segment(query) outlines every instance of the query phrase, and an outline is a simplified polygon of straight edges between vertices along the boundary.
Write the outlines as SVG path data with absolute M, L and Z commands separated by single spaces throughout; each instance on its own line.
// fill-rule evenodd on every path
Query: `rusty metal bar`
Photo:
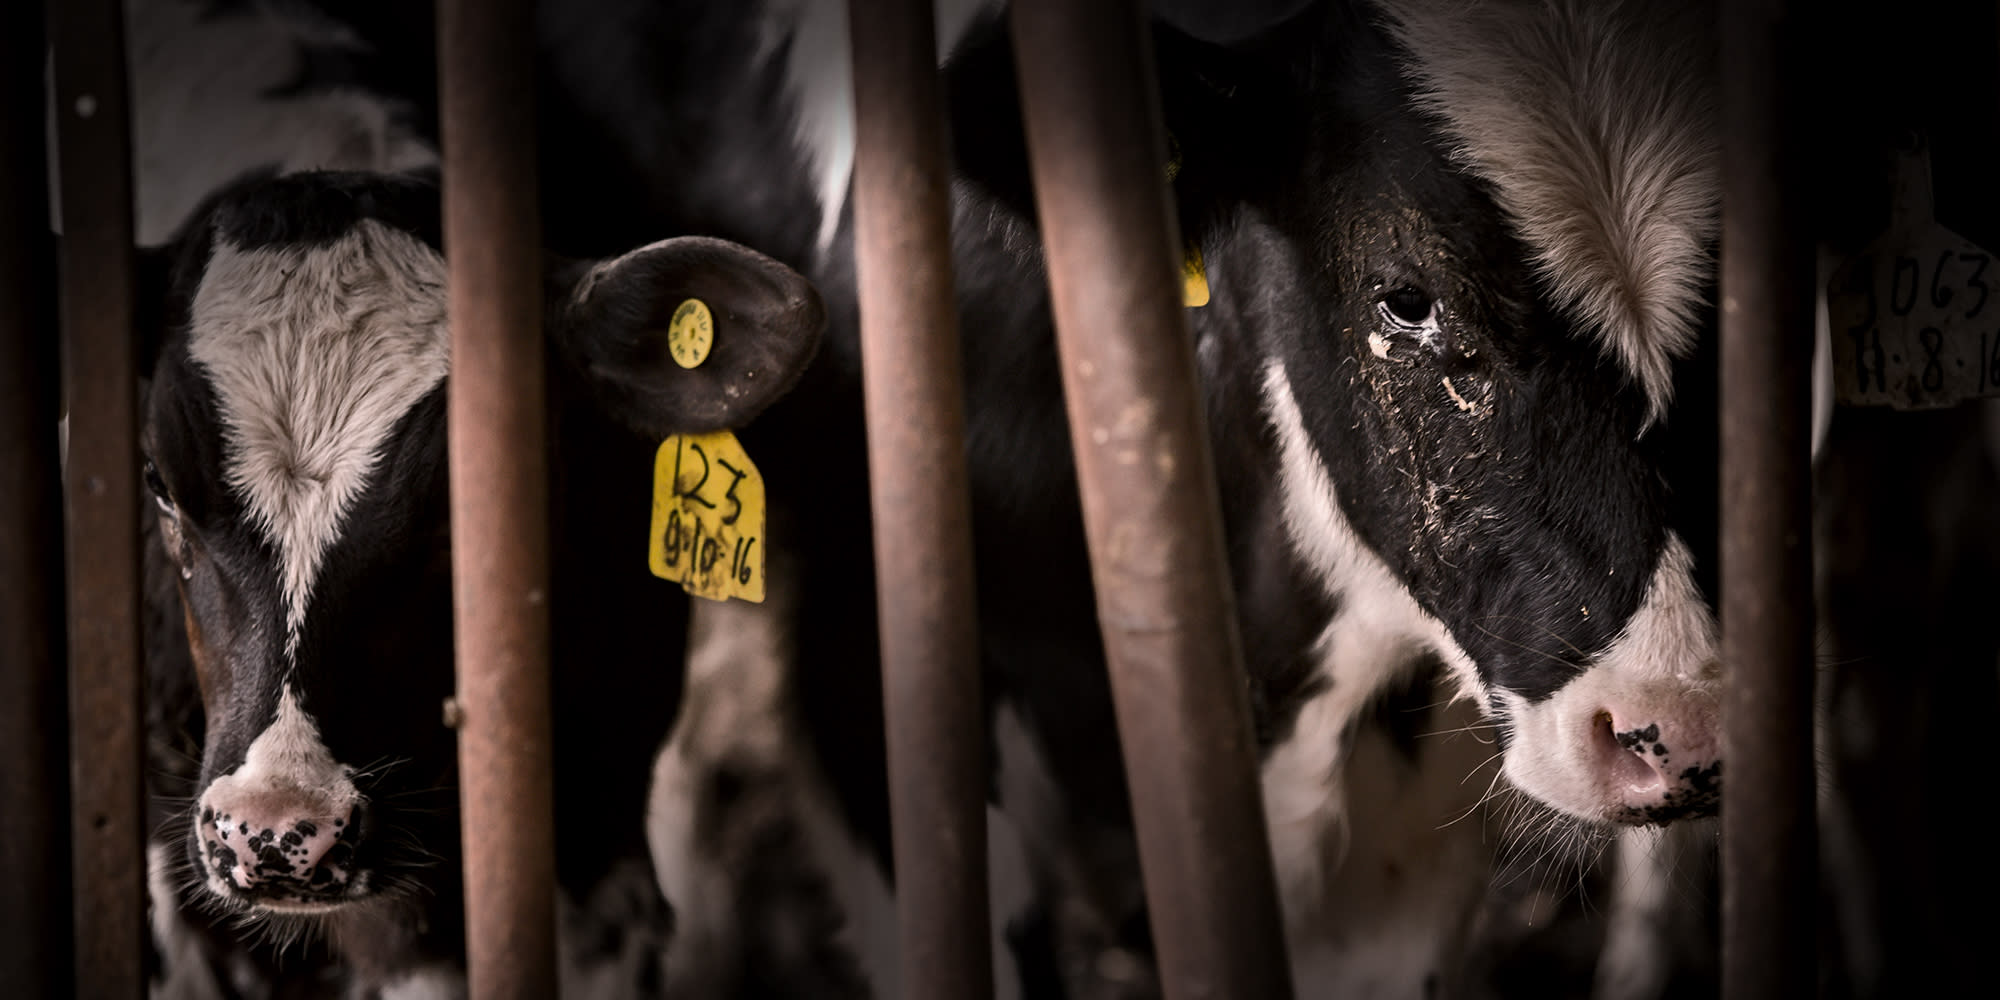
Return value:
M 1274 883 L 1212 461 L 1200 409 L 1190 331 L 1180 300 L 1178 237 L 1164 178 L 1166 147 L 1150 48 L 1139 8 L 1133 1 L 1020 0 L 1013 5 L 1011 25 L 1096 590 L 1155 941 L 1167 997 L 1273 998 L 1290 996 L 1289 972 Z
M 458 706 L 462 709 L 459 746 L 469 988 L 476 998 L 546 998 L 557 994 L 549 646 L 549 541 L 540 223 L 537 204 L 531 5 L 524 1 L 443 0 L 438 9 L 444 235 L 449 271 L 453 370 L 447 392 Z
M 71 743 L 76 986 L 81 996 L 142 996 L 146 901 L 143 816 L 143 692 L 138 625 L 139 537 L 131 158 L 122 11 L 117 0 L 53 0 L 46 9 L 54 53 L 55 113 L 62 228 L 59 256 L 64 402 L 70 428 L 65 481 Z
M 62 632 L 61 489 L 57 449 L 58 365 L 54 301 L 55 245 L 49 226 L 44 79 L 45 37 L 40 4 L 19 3 L 0 16 L 5 48 L 0 55 L 0 212 L 0 471 L 0 606 L 0 914 L 9 914 L 8 932 L 0 936 L 0 980 L 24 997 L 52 997 L 71 994 L 67 767 L 68 763 Z
M 903 995 L 914 997 L 984 997 L 993 989 L 987 902 L 985 803 L 988 784 L 976 635 L 969 492 L 963 447 L 964 420 L 949 227 L 949 181 L 931 0 L 856 0 L 850 7 L 857 145 L 854 168 L 854 212 L 873 519 L 896 530 L 875 532 L 875 546 L 894 857 L 898 895 Z
M 1815 264 L 1804 218 L 1798 158 L 1799 32 L 1781 0 L 1740 0 L 1723 6 L 1723 128 L 1724 216 L 1721 261 L 1721 569 L 1724 753 L 1729 767 L 1722 806 L 1723 995 L 1731 1000 L 1793 996 L 1815 982 L 1816 846 L 1812 726 L 1813 656 L 1809 448 Z

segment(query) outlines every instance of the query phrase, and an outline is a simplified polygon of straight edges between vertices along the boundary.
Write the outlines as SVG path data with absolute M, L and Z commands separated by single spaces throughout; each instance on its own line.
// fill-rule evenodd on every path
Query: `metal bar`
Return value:
M 988 777 L 977 653 L 969 493 L 963 448 L 964 420 L 949 227 L 949 181 L 931 0 L 857 0 L 850 7 L 856 122 L 854 212 L 873 519 L 896 530 L 875 532 L 875 547 L 895 873 L 897 877 L 903 994 L 914 997 L 983 997 L 992 994 L 992 964 L 987 905 L 985 806 Z
M 139 508 L 137 491 L 136 400 L 131 156 L 121 5 L 115 0 L 56 0 L 46 7 L 54 52 L 56 138 L 60 168 L 60 307 L 64 395 L 69 437 L 65 482 L 71 741 L 76 986 L 81 996 L 142 996 L 146 898 L 143 817 L 143 692 L 138 625 Z
M 9 931 L 0 937 L 0 981 L 27 997 L 71 994 L 67 767 L 68 763 L 62 632 L 61 489 L 57 449 L 58 365 L 54 302 L 55 246 L 49 223 L 44 66 L 46 38 L 40 5 L 22 2 L 0 16 L 6 23 L 0 103 L 0 471 L 0 582 L 0 914 L 10 914 Z
M 438 7 L 444 234 L 449 271 L 453 371 L 447 392 L 458 703 L 463 712 L 459 746 L 469 988 L 474 998 L 545 998 L 557 994 L 548 607 L 549 559 L 541 254 L 536 179 L 530 5 L 523 1 L 444 0 Z
M 1179 298 L 1178 235 L 1164 181 L 1165 145 L 1151 52 L 1138 5 L 1132 1 L 1021 0 L 1013 5 L 1011 25 L 1098 604 L 1133 804 L 1151 923 L 1167 997 L 1272 998 L 1290 996 L 1289 972 L 1273 877 L 1212 461 L 1200 409 L 1189 326 Z
M 1730 1000 L 1791 996 L 1816 980 L 1814 943 L 1817 857 L 1814 806 L 1812 701 L 1813 679 L 1809 445 L 1814 271 L 1811 243 L 1806 239 L 1798 158 L 1799 33 L 1782 0 L 1743 0 L 1723 6 L 1724 217 L 1721 262 L 1721 564 L 1724 754 L 1730 765 L 1722 805 L 1723 993 Z

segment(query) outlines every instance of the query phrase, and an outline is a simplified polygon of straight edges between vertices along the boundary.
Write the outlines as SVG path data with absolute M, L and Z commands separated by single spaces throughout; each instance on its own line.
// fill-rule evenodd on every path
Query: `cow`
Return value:
M 1410 997 L 1451 987 L 1492 859 L 1481 851 L 1488 757 L 1499 761 L 1494 794 L 1553 831 L 1611 830 L 1700 818 L 1717 809 L 1722 771 L 1713 582 L 1713 428 L 1675 395 L 1702 375 L 1697 347 L 1712 324 L 1717 217 L 1712 44 L 1704 5 L 1566 0 L 1322 0 L 1266 5 L 1268 21 L 1208 20 L 1204 4 L 1165 3 L 1151 30 L 1182 234 L 1203 258 L 1211 300 L 1189 314 L 1220 490 L 1269 823 L 1296 979 L 1308 994 L 1365 986 Z M 549 237 L 572 253 L 606 253 L 657 217 L 758 246 L 813 278 L 830 308 L 829 355 L 751 432 L 814 490 L 819 527 L 800 536 L 795 701 L 841 813 L 886 872 L 887 833 L 847 185 L 853 150 L 843 5 L 790 0 L 744 5 L 550 1 L 537 12 Z M 1090 584 L 1005 13 L 996 3 L 945 4 L 937 20 L 955 166 L 953 206 L 981 630 L 999 808 L 1019 824 L 1044 902 L 1016 931 L 1057 941 L 1056 973 L 1071 995 L 1147 988 L 1145 913 Z M 422 12 L 289 0 L 307 35 L 332 23 L 372 48 L 378 83 L 421 106 L 433 64 Z M 1437 832 L 1445 846 L 1426 851 L 1399 831 Z M 1431 882 L 1409 880 L 1411 851 Z
M 163 996 L 210 978 L 235 990 L 270 988 L 464 991 L 455 739 L 444 710 L 454 682 L 445 394 L 452 361 L 435 175 L 258 171 L 213 194 L 167 251 L 163 331 L 144 401 L 144 482 L 151 497 L 148 651 L 155 764 L 154 919 L 168 945 Z M 647 568 L 654 453 L 664 436 L 745 426 L 791 388 L 818 350 L 825 310 L 813 286 L 793 270 L 733 242 L 692 236 L 660 240 L 605 259 L 547 255 L 544 269 L 552 479 L 550 592 L 558 880 L 564 897 L 567 980 L 634 997 L 655 983 L 671 918 L 656 889 L 642 828 L 648 768 L 676 715 L 691 598 Z M 691 297 L 709 306 L 715 331 L 708 359 L 690 370 L 669 356 L 665 331 L 676 308 Z M 188 944 L 191 929 L 219 944 Z

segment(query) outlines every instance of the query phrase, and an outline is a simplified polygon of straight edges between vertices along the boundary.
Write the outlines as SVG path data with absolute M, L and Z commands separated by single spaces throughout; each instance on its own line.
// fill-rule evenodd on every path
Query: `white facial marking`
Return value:
M 854 159 L 854 116 L 848 7 L 844 0 L 777 0 L 768 12 L 766 47 L 773 50 L 789 40 L 787 79 L 797 104 L 797 136 L 815 171 L 822 213 L 818 242 L 823 249 L 831 244 L 844 207 Z M 935 0 L 935 21 L 938 61 L 941 65 L 970 27 L 975 16 L 998 0 Z
M 209 381 L 225 427 L 225 476 L 268 541 L 277 549 L 286 620 L 285 653 L 294 653 L 321 559 L 379 458 L 379 449 L 402 416 L 445 378 L 449 366 L 444 263 L 441 257 L 414 237 L 370 220 L 328 245 L 242 250 L 218 239 L 191 308 L 189 352 Z
M 1484 698 L 1471 658 L 1452 640 L 1441 623 L 1421 609 L 1383 561 L 1359 537 L 1339 507 L 1335 489 L 1310 440 L 1282 364 L 1273 361 L 1265 370 L 1265 401 L 1280 447 L 1280 482 L 1287 533 L 1292 546 L 1341 606 L 1313 647 L 1320 674 L 1331 682 L 1327 690 L 1302 706 L 1287 739 L 1269 752 L 1262 769 L 1265 808 L 1289 925 L 1297 926 L 1317 908 L 1345 846 L 1345 796 L 1340 793 L 1345 756 L 1342 734 L 1381 692 L 1426 651 L 1439 654 L 1464 693 Z
M 1709 51 L 1698 10 L 1637 0 L 1463 3 L 1458 0 L 1377 0 L 1406 49 L 1425 104 L 1442 118 L 1462 160 L 1493 184 L 1497 200 L 1533 253 L 1538 269 L 1559 302 L 1595 332 L 1605 353 L 1621 362 L 1650 399 L 1650 419 L 1658 419 L 1671 399 L 1672 360 L 1692 347 L 1703 286 L 1713 269 L 1708 246 L 1718 229 L 1721 200 Z
M 301 708 L 289 684 L 282 690 L 274 721 L 251 742 L 242 765 L 213 781 L 204 799 L 238 787 L 295 787 L 314 793 L 332 807 L 350 807 L 360 799 L 350 779 L 351 769 L 335 760 L 321 738 L 315 720 Z
M 351 779 L 351 769 L 335 760 L 321 738 L 315 720 L 301 708 L 289 684 L 281 692 L 275 720 L 249 744 L 243 764 L 215 780 L 201 795 L 202 814 L 196 817 L 197 834 L 211 858 L 224 847 L 235 854 L 239 863 L 229 876 L 241 888 L 248 888 L 261 878 L 254 873 L 256 852 L 245 839 L 275 831 L 278 836 L 297 832 L 301 837 L 294 878 L 301 882 L 342 833 L 338 823 L 344 823 L 362 799 Z M 272 908 L 318 913 L 325 903 L 272 901 Z M 206 876 L 212 887 L 225 894 L 224 877 L 211 866 Z M 332 883 L 345 885 L 349 872 L 342 868 L 330 871 Z M 313 825 L 310 831 L 291 830 L 301 819 Z M 203 820 L 212 811 L 213 821 Z
M 1584 672 L 1548 698 L 1533 704 L 1504 689 L 1499 694 L 1510 716 L 1516 747 L 1506 758 L 1506 775 L 1516 786 L 1568 813 L 1595 820 L 1607 819 L 1623 797 L 1594 756 L 1598 743 L 1589 731 L 1609 712 L 1619 729 L 1660 725 L 1670 761 L 1677 767 L 1707 765 L 1718 758 L 1720 673 L 1715 622 L 1692 577 L 1693 557 L 1680 538 L 1669 535 L 1642 602 L 1621 633 Z
M 1485 691 L 1472 661 L 1438 620 L 1423 610 L 1389 568 L 1357 534 L 1339 507 L 1336 490 L 1310 439 L 1282 363 L 1272 361 L 1265 369 L 1265 404 L 1280 447 L 1280 484 L 1287 535 L 1294 549 L 1325 586 L 1327 594 L 1341 601 L 1342 618 L 1350 618 L 1385 638 L 1378 644 L 1427 649 L 1439 653 L 1468 695 L 1484 699 Z M 1355 678 L 1372 691 L 1380 685 L 1380 678 Z

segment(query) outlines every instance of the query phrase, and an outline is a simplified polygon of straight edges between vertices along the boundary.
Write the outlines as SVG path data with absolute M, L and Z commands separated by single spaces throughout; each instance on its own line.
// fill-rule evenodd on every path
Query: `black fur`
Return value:
M 157 740 L 200 753 L 199 773 L 180 766 L 165 793 L 187 802 L 242 763 L 249 744 L 272 721 L 282 684 L 292 685 L 335 759 L 354 767 L 363 802 L 350 838 L 354 862 L 382 901 L 301 924 L 325 936 L 358 982 L 379 984 L 427 963 L 457 963 L 462 955 L 455 739 L 441 709 L 453 689 L 445 385 L 435 387 L 400 418 L 322 560 L 291 668 L 282 655 L 284 612 L 274 553 L 226 476 L 222 412 L 202 368 L 189 356 L 189 310 L 208 252 L 218 241 L 240 246 L 320 246 L 367 218 L 436 240 L 437 186 L 426 179 L 312 174 L 248 178 L 217 197 L 171 255 L 182 264 L 161 315 L 171 322 L 151 383 L 145 439 L 148 479 L 185 544 L 171 553 L 155 539 L 154 572 L 178 583 L 191 632 L 157 609 L 149 651 L 156 687 L 171 696 L 172 714 L 154 720 Z M 650 382 L 632 359 L 551 347 L 551 634 L 559 880 L 569 898 L 587 904 L 611 875 L 639 865 L 653 889 L 642 821 L 650 768 L 679 705 L 688 600 L 676 584 L 652 577 L 643 554 L 651 516 L 653 454 L 659 439 L 627 424 L 674 425 L 672 392 L 649 392 L 646 403 L 608 413 L 599 388 L 609 376 L 639 388 Z M 592 294 L 605 310 L 572 318 L 562 297 L 575 283 L 556 283 L 551 341 L 633 340 L 619 317 L 651 315 L 615 300 L 685 294 L 690 280 L 719 287 L 717 356 L 748 352 L 777 393 L 792 382 L 817 343 L 818 300 L 797 276 L 744 250 L 700 241 L 676 244 L 671 276 L 643 268 L 601 280 Z M 162 819 L 155 835 L 182 847 L 194 872 L 204 868 L 187 812 Z M 243 941 L 220 952 L 283 976 L 282 961 L 266 947 Z M 233 909 L 190 884 L 189 912 Z M 155 587 L 151 607 L 176 602 L 169 584 Z M 561 363 L 564 357 L 598 357 L 589 370 Z M 664 904 L 642 910 L 664 923 Z M 293 961 L 332 959 L 315 950 Z

